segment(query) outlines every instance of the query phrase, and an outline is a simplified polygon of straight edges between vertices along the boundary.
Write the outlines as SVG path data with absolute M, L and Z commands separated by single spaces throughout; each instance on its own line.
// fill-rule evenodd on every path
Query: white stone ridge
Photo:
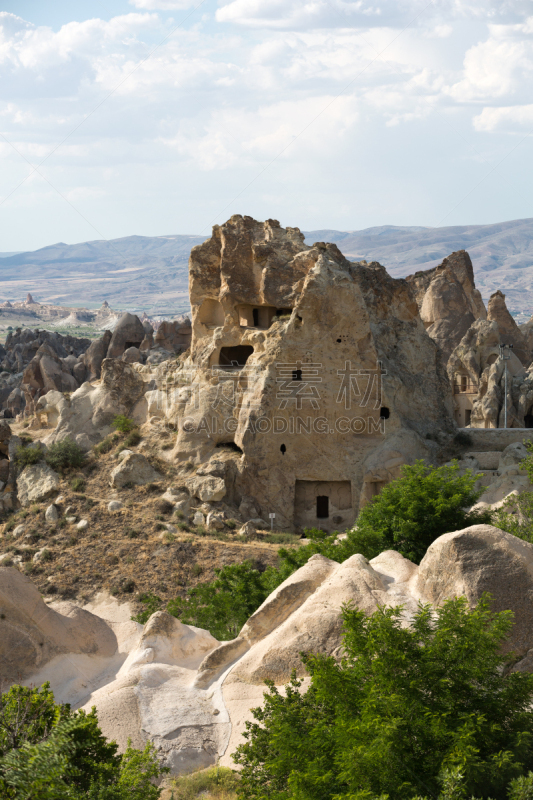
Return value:
M 494 610 L 513 609 L 516 622 L 508 647 L 521 657 L 515 668 L 528 671 L 533 665 L 533 546 L 489 525 L 478 525 L 437 538 L 418 567 L 394 551 L 386 551 L 370 562 L 358 554 L 340 564 L 317 555 L 280 585 L 251 617 L 233 642 L 218 642 L 208 632 L 182 623 L 165 612 L 154 613 L 144 627 L 130 620 L 131 608 L 102 593 L 83 609 L 68 602 L 55 602 L 46 606 L 29 580 L 13 568 L 0 567 L 0 654 L 10 670 L 9 682 L 18 682 L 22 665 L 26 666 L 24 683 L 34 686 L 49 681 L 58 701 L 89 709 L 94 705 L 104 734 L 125 749 L 129 737 L 138 748 L 149 739 L 156 745 L 164 762 L 177 774 L 216 763 L 234 767 L 232 757 L 253 707 L 261 704 L 266 678 L 283 687 L 294 669 L 304 679 L 306 675 L 299 653 L 321 652 L 337 658 L 342 655 L 341 607 L 348 602 L 370 615 L 380 606 L 402 606 L 402 624 L 407 626 L 421 601 L 437 607 L 447 598 L 464 595 L 473 605 L 486 590 L 492 594 Z

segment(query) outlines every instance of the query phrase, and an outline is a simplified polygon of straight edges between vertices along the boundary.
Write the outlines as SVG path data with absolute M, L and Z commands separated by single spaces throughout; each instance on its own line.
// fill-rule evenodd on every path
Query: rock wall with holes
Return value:
M 221 226 L 216 226 L 210 239 L 190 252 L 190 292 L 192 311 L 192 337 L 190 354 L 158 389 L 164 401 L 166 419 L 174 424 L 178 434 L 173 459 L 196 466 L 199 477 L 223 478 L 227 488 L 226 500 L 236 504 L 249 503 L 264 521 L 273 513 L 275 527 L 284 530 L 314 526 L 333 531 L 351 526 L 359 508 L 399 473 L 400 466 L 419 458 L 434 459 L 441 438 L 452 434 L 451 391 L 439 350 L 422 323 L 415 298 L 406 281 L 392 279 L 379 263 L 349 262 L 334 245 L 322 243 L 307 246 L 298 228 L 282 228 L 276 220 L 259 221 L 237 215 Z

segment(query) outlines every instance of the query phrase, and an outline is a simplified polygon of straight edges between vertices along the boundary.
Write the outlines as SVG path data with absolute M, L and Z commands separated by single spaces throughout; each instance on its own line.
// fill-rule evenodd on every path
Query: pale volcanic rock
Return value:
M 0 567 L 0 607 L 2 611 L 0 618 L 0 651 L 2 658 L 2 676 L 5 681 L 16 681 L 23 680 L 60 654 L 77 654 L 84 653 L 110 657 L 116 646 L 115 637 L 102 619 L 68 602 L 60 603 L 61 612 L 56 611 L 45 604 L 33 583 L 14 568 Z
M 26 466 L 17 478 L 17 491 L 20 504 L 24 507 L 36 502 L 46 499 L 56 492 L 59 486 L 60 479 L 58 473 L 45 463 L 38 463 L 34 465 Z
M 63 396 L 57 397 L 57 405 L 52 404 L 48 395 L 40 399 L 37 404 L 51 414 L 57 413 L 58 419 L 56 428 L 44 441 L 48 445 L 69 437 L 77 441 L 83 449 L 88 450 L 113 430 L 111 424 L 116 415 L 121 414 L 130 417 L 135 417 L 136 403 L 144 401 L 145 384 L 141 373 L 137 372 L 134 365 L 127 364 L 117 359 L 106 358 L 102 363 L 102 380 L 94 386 L 86 382 L 67 400 Z
M 114 329 L 109 345 L 106 358 L 120 358 L 128 348 L 134 347 L 139 348 L 145 336 L 145 332 L 142 324 L 138 317 L 129 313 L 125 313 L 120 319 Z
M 507 344 L 512 344 L 514 354 L 520 360 L 524 367 L 528 367 L 531 363 L 532 359 L 532 354 L 531 349 L 524 335 L 517 325 L 507 308 L 505 301 L 505 295 L 499 290 L 490 296 L 488 307 L 488 319 L 497 323 L 502 343 Z
M 452 397 L 438 348 L 426 333 L 407 282 L 392 279 L 381 265 L 348 262 L 335 245 L 320 243 L 308 248 L 298 228 L 283 228 L 274 219 L 262 223 L 236 215 L 223 225 L 214 227 L 212 239 L 192 249 L 190 263 L 190 292 L 192 308 L 192 338 L 190 356 L 177 367 L 166 401 L 154 395 L 149 402 L 179 430 L 173 458 L 201 466 L 220 456 L 218 446 L 235 446 L 228 454 L 223 477 L 237 505 L 246 496 L 255 507 L 253 518 L 265 518 L 275 509 L 275 527 L 283 530 L 321 525 L 328 530 L 344 530 L 353 523 L 357 510 L 372 496 L 372 486 L 395 474 L 390 470 L 377 474 L 383 463 L 366 467 L 366 460 L 390 438 L 396 437 L 384 456 L 388 463 L 395 460 L 395 469 L 420 457 L 432 457 L 431 441 L 440 433 L 452 430 Z M 316 496 L 325 496 L 329 507 L 325 520 L 317 520 Z
M 126 484 L 145 485 L 160 480 L 162 476 L 153 469 L 146 457 L 139 453 L 130 453 L 112 470 L 110 478 L 110 485 L 117 487 L 121 487 Z
M 491 593 L 494 610 L 512 609 L 516 616 L 508 647 L 522 658 L 514 669 L 530 671 L 533 660 L 531 610 L 533 599 L 533 545 L 485 524 L 441 536 L 430 546 L 419 567 L 392 550 L 384 552 L 370 562 L 358 554 L 340 564 L 316 554 L 274 591 L 246 623 L 235 640 L 219 643 L 207 632 L 184 624 L 164 612 L 156 612 L 144 627 L 130 621 L 131 610 L 110 600 L 92 604 L 84 611 L 64 602 L 47 608 L 29 580 L 14 569 L 0 569 L 0 652 L 8 661 L 10 675 L 17 679 L 23 662 L 25 679 L 34 685 L 49 679 L 57 700 L 88 708 L 95 704 L 104 735 L 117 740 L 123 751 L 129 736 L 140 746 L 148 739 L 154 743 L 162 759 L 176 775 L 219 762 L 231 767 L 231 755 L 241 742 L 246 720 L 251 720 L 251 708 L 261 704 L 265 678 L 280 686 L 287 682 L 293 669 L 309 683 L 299 653 L 323 653 L 338 659 L 343 657 L 341 607 L 348 602 L 370 615 L 380 606 L 402 606 L 401 624 L 407 626 L 421 601 L 437 607 L 450 597 L 463 596 L 474 605 L 485 591 Z
M 100 338 L 91 343 L 84 356 L 84 361 L 87 373 L 87 380 L 91 382 L 101 377 L 101 366 L 104 358 L 106 358 L 112 336 L 111 331 L 106 330 Z
M 420 311 L 420 315 L 429 335 L 435 340 L 443 352 L 446 363 L 452 351 L 466 333 L 473 322 L 478 319 L 486 319 L 487 313 L 480 293 L 475 287 L 473 267 L 468 253 L 462 250 L 453 253 L 435 268 L 409 276 L 406 279 L 413 288 Z

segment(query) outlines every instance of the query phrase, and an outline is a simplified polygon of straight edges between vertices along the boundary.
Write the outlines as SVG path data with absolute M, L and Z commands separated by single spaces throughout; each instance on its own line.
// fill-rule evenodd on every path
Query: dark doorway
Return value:
M 302 381 L 302 372 L 301 368 L 296 370 L 292 371 L 292 381 Z
M 141 343 L 140 341 L 135 341 L 137 342 L 126 342 L 124 346 L 126 351 L 128 349 L 131 347 L 134 347 L 139 348 Z
M 254 327 L 259 327 L 259 310 L 258 308 L 254 308 L 252 312 L 253 316 L 253 323 Z
M 472 412 L 470 409 L 466 409 L 465 412 L 465 425 L 466 427 L 470 426 L 471 422 L 471 416 Z
M 530 410 L 530 413 L 526 414 L 524 419 L 525 423 L 524 423 L 526 428 L 533 428 L 533 413 L 532 415 Z
M 329 496 L 317 496 L 316 500 L 317 508 L 317 518 L 325 519 L 329 517 Z
M 386 407 L 382 407 L 380 410 L 380 418 L 383 419 L 389 419 L 390 415 L 390 409 Z
M 284 455 L 286 451 L 286 447 L 285 444 L 282 444 L 280 448 L 281 453 Z
M 225 347 L 221 348 L 219 359 L 219 365 L 229 367 L 241 367 L 245 365 L 249 357 L 254 351 L 252 346 L 248 345 L 239 345 L 241 346 Z

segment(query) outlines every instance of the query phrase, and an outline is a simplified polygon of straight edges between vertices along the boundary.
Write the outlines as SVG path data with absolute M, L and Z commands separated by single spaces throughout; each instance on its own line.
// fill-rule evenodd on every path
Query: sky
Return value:
M 211 227 L 238 213 L 305 229 L 357 230 L 380 225 L 442 226 L 490 223 L 533 216 L 531 169 L 533 158 L 533 4 L 526 0 L 194 0 L 0 0 L 0 252 L 31 250 L 61 241 L 68 243 L 133 235 L 209 234 Z

